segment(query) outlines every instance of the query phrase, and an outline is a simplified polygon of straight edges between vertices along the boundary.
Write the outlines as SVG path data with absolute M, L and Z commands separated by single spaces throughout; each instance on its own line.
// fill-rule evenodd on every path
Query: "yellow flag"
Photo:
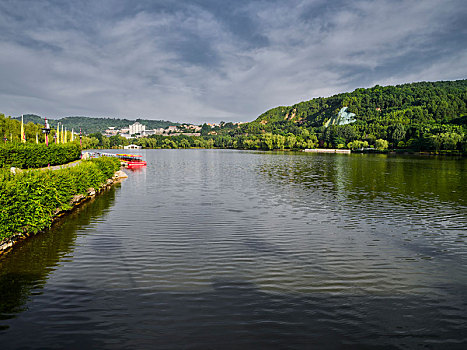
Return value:
M 36 144 L 40 143 L 39 142 L 38 139 L 38 135 L 36 132 Z
M 20 117 L 22 117 L 21 120 L 21 142 L 25 143 L 26 141 L 24 130 L 23 115 Z
M 67 143 L 67 130 L 65 127 L 64 141 L 64 143 Z

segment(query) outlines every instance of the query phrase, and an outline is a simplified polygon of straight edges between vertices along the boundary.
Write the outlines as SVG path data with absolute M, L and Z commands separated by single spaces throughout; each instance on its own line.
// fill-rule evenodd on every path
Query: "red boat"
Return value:
M 141 155 L 121 154 L 117 154 L 117 157 L 122 161 L 122 165 L 123 165 L 129 169 L 133 169 L 143 167 L 147 165 L 146 161 L 142 160 L 142 156 Z

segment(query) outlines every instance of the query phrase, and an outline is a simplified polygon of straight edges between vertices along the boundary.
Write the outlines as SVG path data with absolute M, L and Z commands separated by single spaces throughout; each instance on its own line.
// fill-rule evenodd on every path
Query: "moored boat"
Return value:
M 147 165 L 146 161 L 142 160 L 142 156 L 141 155 L 121 154 L 117 154 L 117 156 L 121 161 L 123 166 L 128 167 L 126 168 L 131 169 L 143 167 Z

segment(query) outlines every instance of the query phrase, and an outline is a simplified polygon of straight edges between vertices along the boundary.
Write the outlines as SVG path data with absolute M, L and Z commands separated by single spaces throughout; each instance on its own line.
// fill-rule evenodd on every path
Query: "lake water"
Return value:
M 208 349 L 289 348 L 350 349 L 375 348 L 467 349 L 467 159 L 397 156 L 250 152 L 223 150 L 145 150 L 139 151 L 148 162 L 147 168 L 129 172 L 129 178 L 65 218 L 49 231 L 24 242 L 0 262 L 0 345 L 2 349 L 13 348 L 107 349 L 122 348 L 191 348 Z

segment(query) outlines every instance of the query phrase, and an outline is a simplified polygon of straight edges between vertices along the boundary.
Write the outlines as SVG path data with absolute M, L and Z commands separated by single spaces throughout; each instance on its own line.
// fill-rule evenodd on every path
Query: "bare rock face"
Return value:
M 72 201 L 71 199 L 70 204 L 75 204 L 80 203 L 84 198 L 85 200 L 85 196 L 81 194 L 76 194 L 78 195 L 73 196 Z
M 128 175 L 124 172 L 121 170 L 117 171 L 114 175 L 114 178 L 119 179 L 128 178 Z

